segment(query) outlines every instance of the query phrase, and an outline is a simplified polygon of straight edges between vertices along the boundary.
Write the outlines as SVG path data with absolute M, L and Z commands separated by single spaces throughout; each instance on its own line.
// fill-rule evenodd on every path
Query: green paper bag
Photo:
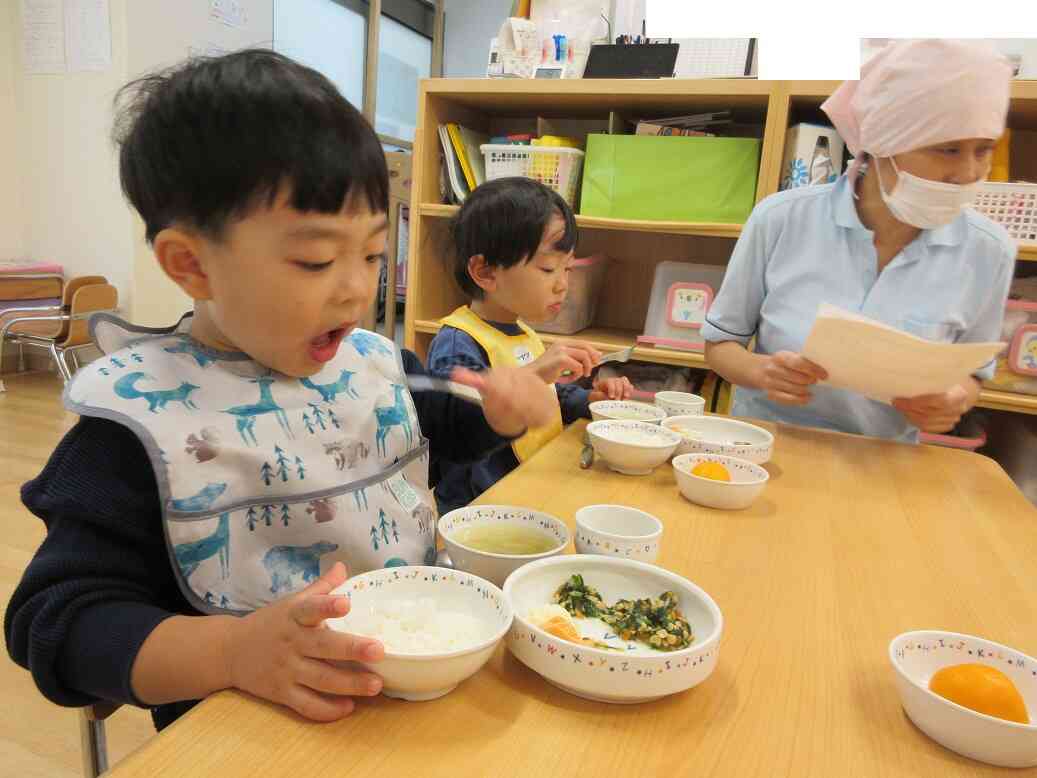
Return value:
M 744 223 L 753 207 L 759 167 L 761 140 L 752 138 L 613 135 L 590 134 L 587 139 L 582 185 L 580 215 L 622 219 L 728 223 Z

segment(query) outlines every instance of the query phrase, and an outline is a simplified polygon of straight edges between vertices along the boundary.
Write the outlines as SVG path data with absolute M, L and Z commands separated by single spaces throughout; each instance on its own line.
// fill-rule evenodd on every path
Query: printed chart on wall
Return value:
M 22 0 L 21 9 L 24 71 L 29 74 L 63 73 L 66 69 L 64 43 L 64 8 L 62 0 Z
M 756 41 L 752 38 L 680 38 L 672 40 L 680 45 L 675 70 L 677 78 L 736 77 L 749 75 Z
M 29 74 L 56 74 L 106 70 L 112 63 L 111 27 L 109 0 L 22 0 L 22 26 L 24 71 Z

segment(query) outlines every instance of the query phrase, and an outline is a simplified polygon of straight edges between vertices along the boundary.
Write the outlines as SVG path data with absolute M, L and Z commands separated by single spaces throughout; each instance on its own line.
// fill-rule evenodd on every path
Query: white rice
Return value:
M 673 443 L 670 439 L 662 434 L 651 433 L 635 428 L 623 428 L 604 431 L 601 436 L 613 441 L 624 444 L 640 446 L 656 446 L 661 447 Z
M 617 420 L 634 420 L 641 421 L 654 420 L 656 416 L 648 412 L 635 409 L 612 409 L 601 412 L 603 416 Z
M 343 627 L 356 634 L 374 638 L 382 642 L 387 651 L 414 653 L 437 653 L 455 651 L 473 646 L 489 637 L 486 627 L 471 615 L 458 611 L 440 610 L 433 598 L 420 598 L 415 600 L 403 599 L 382 601 L 371 605 L 367 612 L 352 612 L 344 621 Z

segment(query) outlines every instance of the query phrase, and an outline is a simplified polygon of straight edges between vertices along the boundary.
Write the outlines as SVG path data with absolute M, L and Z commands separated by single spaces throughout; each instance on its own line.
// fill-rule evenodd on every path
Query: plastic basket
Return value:
M 1037 184 L 984 182 L 980 188 L 973 208 L 1004 227 L 1015 240 L 1022 244 L 1037 245 Z
M 499 145 L 487 144 L 479 146 L 485 158 L 486 177 L 487 181 L 512 176 L 521 176 L 533 179 L 551 188 L 560 194 L 570 206 L 575 208 L 576 192 L 581 177 L 584 155 L 582 150 L 564 147 Z

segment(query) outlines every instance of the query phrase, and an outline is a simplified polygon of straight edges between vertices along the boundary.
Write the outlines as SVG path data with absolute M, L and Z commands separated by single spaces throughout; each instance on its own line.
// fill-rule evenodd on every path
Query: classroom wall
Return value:
M 0 121 L 0 169 L 3 173 L 4 184 L 0 189 L 0 259 L 21 257 L 24 253 L 24 228 L 20 192 L 22 184 L 20 170 L 17 163 L 18 153 L 16 125 L 12 118 L 16 116 L 14 90 L 15 44 L 17 39 L 15 33 L 15 8 L 13 3 L 0 3 L 0 117 L 6 117 Z
M 247 15 L 244 25 L 234 26 L 209 18 L 209 0 L 179 0 L 175 10 L 167 0 L 129 0 L 128 23 L 130 42 L 128 49 L 128 71 L 131 78 L 150 71 L 176 64 L 191 54 L 219 54 L 251 46 L 271 47 L 273 39 L 273 0 L 239 0 Z M 134 322 L 147 326 L 161 326 L 175 322 L 191 305 L 190 299 L 166 277 L 157 264 L 150 248 L 143 239 L 143 223 L 134 215 L 131 219 L 129 264 L 132 270 L 133 305 L 128 312 Z
M 103 273 L 119 288 L 122 312 L 140 323 L 155 325 L 175 320 L 189 305 L 189 300 L 161 274 L 143 238 L 143 225 L 125 202 L 118 183 L 117 152 L 111 140 L 114 95 L 130 78 L 181 61 L 190 54 L 218 53 L 252 45 L 271 45 L 274 0 L 240 0 L 248 16 L 242 25 L 230 25 L 210 18 L 210 0 L 183 0 L 174 6 L 165 0 L 109 0 L 113 64 L 102 72 L 37 75 L 25 74 L 22 61 L 21 3 L 0 2 L 0 117 L 0 170 L 13 171 L 0 193 L 0 256 L 14 255 L 55 261 L 63 264 L 68 275 Z
M 444 6 L 445 22 L 444 47 L 444 76 L 453 78 L 474 77 L 485 77 L 490 39 L 496 36 L 501 26 L 511 11 L 512 0 L 445 0 Z
M 119 289 L 121 303 L 127 301 L 130 292 L 132 247 L 129 211 L 122 201 L 117 178 L 114 150 L 110 140 L 112 99 L 126 77 L 126 0 L 111 0 L 112 66 L 105 71 L 62 74 L 25 74 L 22 59 L 20 4 L 14 4 L 15 28 L 14 117 L 24 240 L 23 253 L 30 258 L 60 262 L 68 275 L 103 274 Z

